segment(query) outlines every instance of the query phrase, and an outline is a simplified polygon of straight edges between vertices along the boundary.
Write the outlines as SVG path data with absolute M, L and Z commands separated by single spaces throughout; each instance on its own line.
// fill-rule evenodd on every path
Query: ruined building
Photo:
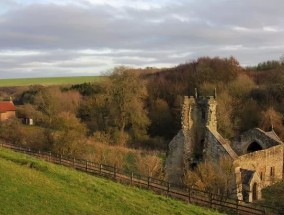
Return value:
M 172 183 L 182 184 L 184 175 L 187 169 L 194 167 L 198 162 L 206 160 L 218 162 L 221 157 L 228 156 L 235 166 L 235 173 L 234 178 L 237 191 L 235 197 L 239 199 L 251 202 L 261 198 L 261 192 L 262 188 L 266 187 L 282 179 L 284 173 L 283 169 L 284 147 L 283 143 L 273 130 L 266 132 L 258 128 L 252 129 L 230 140 L 225 139 L 218 133 L 217 129 L 216 108 L 217 108 L 216 95 L 206 97 L 198 96 L 196 92 L 194 97 L 184 97 L 182 112 L 181 129 L 169 144 L 169 150 L 165 167 L 167 179 Z

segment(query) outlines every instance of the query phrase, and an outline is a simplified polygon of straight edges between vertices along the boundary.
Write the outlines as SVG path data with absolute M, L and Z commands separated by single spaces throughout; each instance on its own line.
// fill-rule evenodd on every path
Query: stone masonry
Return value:
M 236 198 L 251 202 L 261 198 L 261 189 L 283 179 L 284 153 L 283 143 L 273 130 L 266 132 L 258 128 L 252 129 L 231 140 L 226 140 L 218 133 L 217 128 L 216 109 L 217 111 L 216 92 L 214 96 L 198 96 L 196 92 L 194 97 L 184 97 L 184 101 L 182 106 L 181 119 L 181 129 L 169 144 L 169 149 L 165 167 L 166 175 L 169 182 L 177 184 L 182 184 L 184 175 L 187 170 L 196 166 L 199 162 L 207 160 L 209 161 L 218 162 L 220 158 L 226 156 L 230 158 L 236 168 L 234 177 L 236 181 L 235 187 L 237 188 L 237 193 Z

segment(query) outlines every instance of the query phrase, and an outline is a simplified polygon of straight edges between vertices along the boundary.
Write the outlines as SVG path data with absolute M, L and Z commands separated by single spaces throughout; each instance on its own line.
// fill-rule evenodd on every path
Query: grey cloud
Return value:
M 267 59 L 276 59 L 283 53 L 284 17 L 282 10 L 284 2 L 280 0 L 267 1 L 263 0 L 242 0 L 238 1 L 228 0 L 181 0 L 176 3 L 166 1 L 159 7 L 154 6 L 144 9 L 125 5 L 121 7 L 104 4 L 93 4 L 84 0 L 80 0 L 73 4 L 33 4 L 17 6 L 0 15 L 0 54 L 1 72 L 0 77 L 21 76 L 43 76 L 47 74 L 58 74 L 62 75 L 88 73 L 93 71 L 105 70 L 114 66 L 122 64 L 137 66 L 160 65 L 173 65 L 202 56 L 220 56 L 227 57 L 233 55 L 243 64 L 251 65 Z M 27 50 L 41 52 L 37 55 L 17 56 L 1 56 L 1 50 Z M 89 54 L 79 51 L 85 49 L 98 50 L 98 53 L 94 52 Z M 105 49 L 111 51 L 99 53 Z

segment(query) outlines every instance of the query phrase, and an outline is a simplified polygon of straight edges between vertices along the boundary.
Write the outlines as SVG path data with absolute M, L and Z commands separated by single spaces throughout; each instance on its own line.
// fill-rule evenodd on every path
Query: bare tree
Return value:
M 234 178 L 235 168 L 231 159 L 227 157 L 222 157 L 217 163 L 212 161 L 207 161 L 199 164 L 196 169 L 187 172 L 184 180 L 187 185 L 191 187 L 195 187 L 210 193 L 217 193 L 226 197 L 230 196 L 236 192 L 235 177 Z
M 110 112 L 113 122 L 120 132 L 120 143 L 125 145 L 125 132 L 127 126 L 128 130 L 135 139 L 143 138 L 143 135 L 146 135 L 146 130 L 150 122 L 147 116 L 147 113 L 145 109 L 145 100 L 148 96 L 145 81 L 134 71 L 130 69 L 123 67 L 115 68 L 110 78 L 111 83 L 108 88 L 109 100 L 110 98 L 109 104 Z

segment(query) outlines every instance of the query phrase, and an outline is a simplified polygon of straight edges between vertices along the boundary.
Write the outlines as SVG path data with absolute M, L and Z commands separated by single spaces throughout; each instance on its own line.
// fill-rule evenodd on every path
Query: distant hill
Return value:
M 7 79 L 0 79 L 0 87 L 22 86 L 37 85 L 61 85 L 76 84 L 80 84 L 86 82 L 94 82 L 102 80 L 106 78 L 102 76 L 75 76 L 73 77 L 57 77 L 37 78 L 27 78 Z
M 210 214 L 218 214 L 218 213 L 199 207 L 187 204 L 168 198 L 162 196 L 156 195 L 151 192 L 139 189 L 134 187 L 126 186 L 110 181 L 60 166 L 48 163 L 26 155 L 17 153 L 0 147 L 0 214 L 38 214 L 54 214 L 58 215 L 63 214 L 98 214 L 102 215 L 121 214 L 139 214 L 143 215 L 148 214 Z

